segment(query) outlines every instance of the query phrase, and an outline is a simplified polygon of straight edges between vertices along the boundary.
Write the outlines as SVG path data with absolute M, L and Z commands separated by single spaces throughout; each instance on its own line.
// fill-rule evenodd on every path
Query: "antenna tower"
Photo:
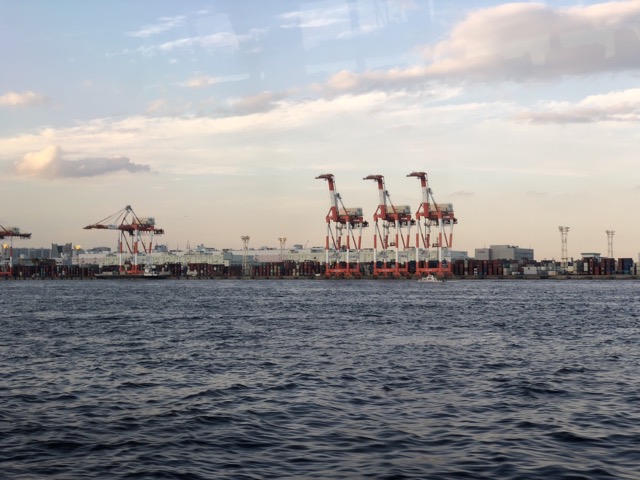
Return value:
M 606 232 L 608 240 L 608 258 L 614 258 L 613 251 L 613 237 L 616 231 L 612 230 L 606 230 Z
M 567 241 L 567 235 L 569 231 L 569 226 L 558 226 L 561 236 L 561 243 L 562 247 L 561 260 L 561 265 L 563 269 L 566 269 L 568 265 Z

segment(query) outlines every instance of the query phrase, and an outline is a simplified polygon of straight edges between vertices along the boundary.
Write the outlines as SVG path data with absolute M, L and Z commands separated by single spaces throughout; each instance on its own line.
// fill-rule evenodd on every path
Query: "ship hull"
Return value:
M 124 274 L 105 272 L 107 273 L 101 273 L 95 274 L 95 279 L 120 280 L 132 279 L 139 280 L 160 280 L 167 279 L 171 278 L 170 274 L 147 274 L 143 273 L 137 274 Z

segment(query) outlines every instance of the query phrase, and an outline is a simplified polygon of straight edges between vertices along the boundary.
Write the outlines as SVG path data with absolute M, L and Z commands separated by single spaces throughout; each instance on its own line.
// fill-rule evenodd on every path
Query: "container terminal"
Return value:
M 476 249 L 474 258 L 468 258 L 467 253 L 453 250 L 453 230 L 458 221 L 451 203 L 437 203 L 429 184 L 427 173 L 413 171 L 406 176 L 419 180 L 420 202 L 413 215 L 410 205 L 394 205 L 382 174 L 366 175 L 362 180 L 375 182 L 378 204 L 373 216 L 373 248 L 362 248 L 362 233 L 370 226 L 361 207 L 346 207 L 336 186 L 335 176 L 329 173 L 320 175 L 315 179 L 326 181 L 329 193 L 329 209 L 325 217 L 326 231 L 324 246 L 307 248 L 301 245 L 286 248 L 286 237 L 279 237 L 280 248 L 249 249 L 250 235 L 242 235 L 243 250 L 207 248 L 203 245 L 181 251 L 173 251 L 154 242 L 156 236 L 164 235 L 164 229 L 157 227 L 154 217 L 139 217 L 129 205 L 108 217 L 83 227 L 88 230 L 112 230 L 118 235 L 116 252 L 105 246 L 85 251 L 79 247 L 52 245 L 51 249 L 14 248 L 14 240 L 31 239 L 31 233 L 22 232 L 20 228 L 0 226 L 0 238 L 3 242 L 0 252 L 0 279 L 168 278 L 202 279 L 207 278 L 279 278 L 308 279 L 334 278 L 415 279 L 432 275 L 444 278 L 634 278 L 639 274 L 640 265 L 629 258 L 613 258 L 613 230 L 606 230 L 608 241 L 608 254 L 583 253 L 578 260 L 569 259 L 567 252 L 567 226 L 561 226 L 562 258 L 560 262 L 553 260 L 535 261 L 533 250 L 509 245 L 492 245 L 488 248 Z

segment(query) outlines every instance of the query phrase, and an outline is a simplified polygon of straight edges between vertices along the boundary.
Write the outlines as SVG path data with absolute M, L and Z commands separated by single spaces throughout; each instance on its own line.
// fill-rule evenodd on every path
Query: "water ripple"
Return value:
M 426 289 L 417 282 L 246 281 L 202 282 L 173 281 L 129 284 L 90 282 L 2 282 L 11 313 L 3 317 L 0 350 L 0 477 L 15 479 L 135 478 L 146 479 L 287 479 L 314 478 L 438 479 L 471 478 L 636 479 L 640 466 L 636 443 L 640 430 L 638 372 L 640 328 L 633 319 L 640 309 L 636 282 L 452 282 L 439 289 Z M 45 312 L 33 302 L 48 304 Z

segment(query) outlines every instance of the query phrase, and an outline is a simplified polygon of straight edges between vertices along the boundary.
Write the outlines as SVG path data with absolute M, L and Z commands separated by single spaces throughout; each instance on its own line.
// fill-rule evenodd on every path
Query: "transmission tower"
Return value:
M 612 230 L 606 230 L 606 232 L 608 240 L 608 258 L 614 258 L 613 251 L 613 237 L 616 231 Z
M 566 269 L 568 265 L 567 241 L 567 234 L 569 231 L 569 226 L 558 226 L 561 236 L 562 249 L 561 258 L 561 265 L 563 269 Z
M 245 235 L 241 237 L 243 244 L 242 268 L 242 275 L 244 276 L 249 275 L 248 260 L 248 253 L 249 247 L 248 249 L 250 237 Z

